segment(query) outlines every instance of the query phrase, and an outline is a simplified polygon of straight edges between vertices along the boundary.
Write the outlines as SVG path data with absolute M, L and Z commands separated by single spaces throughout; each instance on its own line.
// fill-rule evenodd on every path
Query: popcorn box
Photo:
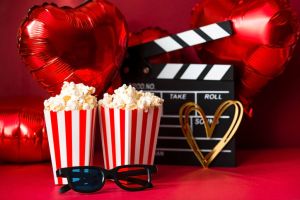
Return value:
M 67 178 L 56 177 L 56 170 L 60 168 L 66 167 L 79 166 L 85 166 L 90 165 L 93 158 L 94 142 L 94 128 L 96 112 L 96 107 L 95 109 L 87 110 L 61 111 L 56 112 L 44 110 L 45 121 L 46 125 L 49 145 L 51 157 L 52 166 L 55 184 L 67 184 Z
M 142 109 L 133 109 L 135 110 L 110 108 L 103 106 L 99 106 L 101 135 L 105 169 L 111 169 L 117 166 L 132 164 L 146 164 L 153 165 L 159 128 L 160 120 L 162 112 L 162 106 L 147 109 L 147 111 Z

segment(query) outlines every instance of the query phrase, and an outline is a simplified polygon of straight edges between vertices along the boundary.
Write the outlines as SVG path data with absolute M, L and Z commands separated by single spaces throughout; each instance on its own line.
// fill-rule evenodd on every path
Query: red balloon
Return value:
M 232 20 L 234 32 L 233 36 L 196 47 L 199 56 L 204 62 L 211 63 L 230 63 L 235 64 L 238 78 L 237 93 L 245 108 L 249 115 L 251 115 L 251 103 L 258 92 L 271 80 L 282 72 L 285 68 L 287 62 L 291 57 L 296 43 L 299 37 L 299 21 L 295 13 L 291 8 L 287 0 L 262 0 L 258 1 L 254 0 L 206 0 L 202 3 L 198 3 L 193 9 L 192 14 L 192 27 L 194 28 L 212 23 L 228 20 Z
M 43 99 L 39 98 L 25 98 L 8 98 L 0 100 L 0 138 L 0 162 L 19 162 L 17 163 L 44 161 L 50 159 L 49 149 L 44 121 L 43 110 Z
M 127 44 L 127 26 L 124 17 L 114 5 L 104 0 L 90 0 L 75 8 L 65 7 L 60 8 L 53 4 L 44 3 L 42 6 L 35 6 L 29 11 L 28 15 L 19 29 L 18 40 L 19 51 L 27 67 L 35 80 L 52 95 L 59 94 L 63 81 L 72 81 L 76 83 L 82 83 L 96 88 L 96 95 L 100 94 L 106 90 L 113 81 L 112 79 L 118 71 L 125 55 Z

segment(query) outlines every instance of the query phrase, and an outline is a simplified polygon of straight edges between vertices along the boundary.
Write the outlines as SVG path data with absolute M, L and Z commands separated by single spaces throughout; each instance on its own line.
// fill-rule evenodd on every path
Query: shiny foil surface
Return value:
M 35 6 L 31 8 L 26 18 L 19 29 L 18 38 L 18 44 L 19 52 L 22 58 L 34 79 L 45 89 L 52 95 L 58 94 L 64 81 L 72 81 L 76 83 L 82 83 L 96 88 L 96 95 L 101 94 L 109 87 L 121 64 L 127 48 L 127 25 L 124 17 L 118 9 L 112 4 L 103 0 L 89 0 L 75 8 L 65 6 L 60 8 L 54 4 L 45 3 L 40 6 Z
M 203 25 L 226 20 L 232 20 L 234 35 L 225 39 L 208 43 L 204 45 L 196 47 L 199 56 L 204 62 L 211 63 L 228 63 L 235 64 L 236 68 L 237 84 L 237 95 L 242 102 L 248 114 L 251 115 L 251 104 L 254 98 L 268 83 L 271 80 L 277 76 L 285 69 L 287 61 L 291 58 L 296 43 L 299 37 L 299 19 L 287 0 L 212 0 L 205 0 L 194 7 L 192 11 L 192 18 L 191 23 L 193 28 Z
M 49 149 L 46 132 L 43 113 L 43 98 L 27 97 L 16 97 L 14 98 L 1 98 L 0 101 L 0 162 L 12 162 L 23 163 L 32 162 L 45 161 L 50 159 Z

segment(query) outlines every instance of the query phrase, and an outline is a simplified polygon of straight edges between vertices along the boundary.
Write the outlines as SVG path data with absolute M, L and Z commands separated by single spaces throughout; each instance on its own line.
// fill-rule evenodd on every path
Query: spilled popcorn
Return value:
M 150 108 L 160 106 L 163 104 L 164 100 L 154 95 L 153 93 L 149 92 L 138 91 L 133 87 L 130 85 L 128 86 L 124 84 L 124 85 L 114 91 L 114 94 L 110 95 L 110 94 L 105 93 L 103 99 L 101 99 L 98 103 L 103 106 L 111 108 L 126 109 L 131 109 L 129 110 L 138 109 L 144 109 L 146 110 Z
M 95 108 L 97 105 L 97 101 L 96 97 L 92 95 L 95 91 L 94 87 L 85 86 L 84 84 L 76 84 L 72 82 L 64 82 L 63 87 L 62 85 L 61 93 L 44 101 L 44 109 L 46 110 L 57 111 L 61 111 L 63 110 L 67 111 L 72 110 L 86 110 Z

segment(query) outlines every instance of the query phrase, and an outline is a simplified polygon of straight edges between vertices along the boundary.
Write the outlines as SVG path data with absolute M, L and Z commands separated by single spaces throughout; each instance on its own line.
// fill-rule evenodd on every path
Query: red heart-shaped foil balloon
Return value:
M 100 94 L 109 87 L 121 64 L 126 51 L 127 43 L 127 26 L 124 17 L 114 5 L 104 0 L 90 0 L 75 8 L 65 7 L 60 8 L 53 4 L 46 3 L 41 6 L 36 6 L 31 9 L 19 30 L 18 39 L 18 45 L 20 54 L 33 77 L 45 89 L 52 95 L 59 93 L 63 82 L 66 81 L 85 84 L 96 88 L 96 95 Z
M 45 161 L 50 159 L 49 148 L 46 131 L 44 120 L 43 109 L 43 99 L 35 97 L 11 97 L 9 98 L 0 98 L 0 158 L 0 162 L 10 162 L 25 163 L 30 162 Z
M 197 47 L 198 55 L 204 62 L 211 63 L 230 63 L 235 64 L 238 77 L 238 87 L 237 85 L 239 99 L 243 102 L 246 111 L 251 115 L 251 102 L 258 92 L 272 79 L 278 75 L 284 70 L 286 62 L 290 59 L 295 45 L 299 36 L 299 21 L 295 13 L 291 8 L 287 0 L 206 0 L 194 6 L 192 14 L 192 27 L 197 27 L 208 24 L 231 19 L 234 31 L 234 35 L 230 37 L 216 41 L 211 42 Z

